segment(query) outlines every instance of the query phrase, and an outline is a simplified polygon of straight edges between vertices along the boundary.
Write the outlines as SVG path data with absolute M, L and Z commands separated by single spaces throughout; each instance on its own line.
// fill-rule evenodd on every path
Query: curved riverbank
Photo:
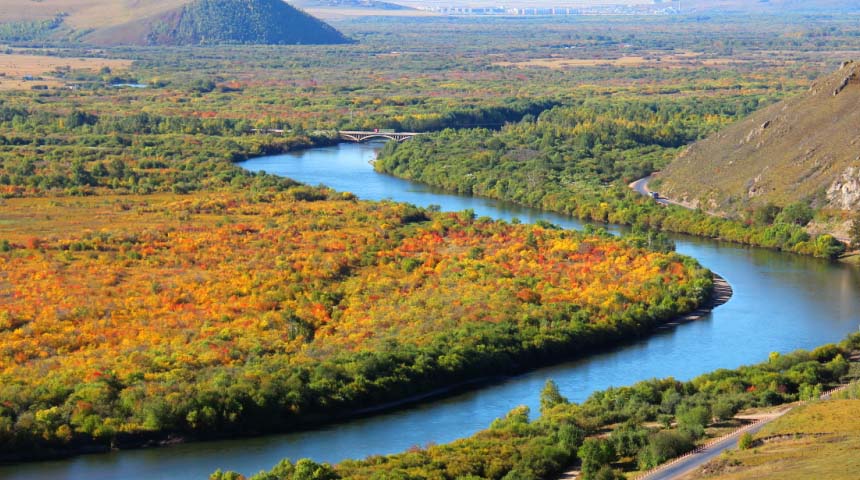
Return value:
M 539 392 L 548 378 L 554 379 L 563 395 L 576 402 L 582 402 L 593 392 L 652 378 L 690 379 L 702 373 L 759 361 L 770 352 L 789 352 L 799 348 L 812 348 L 844 338 L 845 334 L 856 330 L 860 315 L 860 271 L 816 259 L 685 236 L 673 236 L 678 252 L 698 259 L 701 264 L 714 268 L 732 283 L 735 292 L 730 302 L 699 319 L 619 344 L 585 357 L 493 381 L 476 388 L 370 415 L 290 434 L 182 444 L 170 448 L 126 450 L 59 461 L 0 467 L 0 478 L 16 480 L 65 480 L 81 478 L 206 478 L 216 468 L 236 470 L 248 475 L 267 469 L 286 457 L 334 463 L 344 459 L 404 451 L 415 445 L 440 444 L 475 434 L 518 405 L 528 405 L 535 413 L 539 408 Z M 250 161 L 241 165 L 289 177 L 311 184 L 323 183 L 341 191 L 350 191 L 364 199 L 405 201 L 423 206 L 437 205 L 444 211 L 474 210 L 475 215 L 534 223 L 541 219 L 568 228 L 582 228 L 582 224 L 574 219 L 498 201 L 448 194 L 425 186 L 374 173 L 368 162 L 379 146 L 363 144 L 344 144 Z
M 177 446 L 193 442 L 202 442 L 232 438 L 252 437 L 275 432 L 253 431 L 233 432 L 229 435 L 213 433 L 206 436 L 165 432 L 152 432 L 140 434 L 120 434 L 108 445 L 89 442 L 64 449 L 47 449 L 24 456 L 13 453 L 0 454 L 0 463 L 9 464 L 31 461 L 41 461 L 85 455 L 124 451 L 136 449 Z M 494 383 L 500 383 L 545 364 L 535 362 L 533 355 L 524 355 L 503 374 L 470 379 L 385 403 L 338 413 L 330 416 L 313 415 L 295 424 L 295 430 L 301 431 L 397 410 L 409 406 L 446 398 Z M 715 308 L 726 303 L 731 296 L 731 288 L 722 277 L 713 273 L 714 286 L 709 295 L 696 310 L 678 315 L 652 325 L 651 332 L 657 331 L 700 319 Z M 630 337 L 619 333 L 614 335 L 604 335 L 599 343 L 583 348 L 581 343 L 595 340 L 577 338 L 564 349 L 558 350 L 551 359 L 538 353 L 536 358 L 556 362 L 586 357 L 592 354 L 608 351 L 633 341 Z
M 803 228 L 791 221 L 774 221 L 768 225 L 749 224 L 743 220 L 718 218 L 700 210 L 692 210 L 646 199 L 619 182 L 625 173 L 617 170 L 609 181 L 593 173 L 587 175 L 572 166 L 567 169 L 549 160 L 535 161 L 541 154 L 522 149 L 523 158 L 518 160 L 504 153 L 505 142 L 498 139 L 449 132 L 445 134 L 427 136 L 415 141 L 385 146 L 373 167 L 380 172 L 449 190 L 512 202 L 589 221 L 627 225 L 666 232 L 680 233 L 829 259 L 835 259 L 845 251 L 846 245 L 830 235 L 810 236 Z M 560 158 L 563 154 L 542 152 L 550 158 Z M 478 146 L 479 142 L 494 143 L 496 148 Z M 467 152 L 480 151 L 481 161 Z M 581 180 L 573 181 L 580 175 L 585 175 Z M 572 160 L 569 165 L 580 165 Z

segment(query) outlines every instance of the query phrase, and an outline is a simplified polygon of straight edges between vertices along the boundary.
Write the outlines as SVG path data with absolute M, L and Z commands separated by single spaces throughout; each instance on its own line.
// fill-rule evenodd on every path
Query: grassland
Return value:
M 0 90 L 13 90 L 30 89 L 35 85 L 44 85 L 53 88 L 61 88 L 67 81 L 63 78 L 66 72 L 73 70 L 82 70 L 97 72 L 105 68 L 114 73 L 120 73 L 127 70 L 132 64 L 131 60 L 101 58 L 82 58 L 49 56 L 17 53 L 0 54 Z M 34 77 L 30 80 L 25 80 L 25 77 Z
M 725 57 L 721 58 L 707 58 L 700 53 L 687 51 L 671 52 L 652 51 L 630 56 L 622 56 L 615 58 L 566 58 L 560 55 L 548 58 L 538 58 L 517 62 L 509 62 L 503 61 L 495 62 L 494 65 L 505 67 L 517 67 L 521 68 L 536 67 L 559 69 L 564 69 L 586 67 L 635 67 L 692 68 L 711 67 L 733 63 L 754 61 L 750 59 L 742 59 Z
M 806 405 L 796 408 L 755 435 L 756 442 L 752 449 L 732 451 L 698 471 L 684 476 L 683 480 L 711 479 L 716 480 L 760 480 L 855 479 L 860 471 L 860 415 L 860 400 L 830 400 Z
M 160 14 L 179 7 L 192 0 L 126 0 L 116 1 L 94 0 L 44 0 L 38 1 L 0 0 L 0 22 L 15 22 L 50 19 L 60 13 L 67 13 L 66 23 L 74 28 L 83 30 L 88 29 L 109 27 Z M 26 3 L 26 8 L 22 8 L 22 3 Z

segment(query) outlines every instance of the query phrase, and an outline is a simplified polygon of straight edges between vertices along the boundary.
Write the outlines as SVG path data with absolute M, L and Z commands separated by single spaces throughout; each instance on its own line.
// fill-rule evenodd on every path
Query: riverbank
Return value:
M 675 319 L 669 321 L 656 328 L 665 329 L 675 327 L 688 322 L 699 320 L 705 315 L 711 312 L 716 308 L 727 303 L 732 297 L 734 293 L 733 289 L 727 280 L 721 276 L 712 272 L 713 282 L 713 291 L 709 299 L 700 307 L 693 311 L 686 314 L 680 315 Z
M 333 466 L 304 459 L 295 464 L 328 472 L 331 479 L 376 478 L 380 475 L 398 476 L 407 472 L 416 477 L 427 478 L 467 472 L 478 478 L 499 479 L 513 473 L 532 478 L 556 478 L 578 459 L 591 477 L 600 472 L 609 478 L 607 469 L 621 469 L 627 472 L 641 471 L 632 466 L 638 461 L 640 469 L 662 463 L 679 454 L 696 449 L 697 444 L 710 444 L 704 456 L 712 456 L 714 451 L 732 444 L 739 433 L 757 429 L 762 422 L 727 433 L 726 421 L 736 418 L 729 425 L 750 417 L 742 412 L 767 410 L 769 414 L 758 413 L 755 418 L 765 419 L 782 415 L 781 405 L 791 405 L 812 395 L 823 386 L 836 385 L 851 367 L 846 360 L 860 343 L 860 336 L 855 334 L 837 345 L 824 345 L 812 351 L 798 351 L 788 355 L 774 355 L 767 361 L 733 370 L 721 370 L 703 375 L 688 382 L 678 382 L 672 378 L 648 381 L 595 393 L 581 404 L 570 403 L 560 395 L 554 383 L 548 382 L 541 393 L 541 416 L 531 421 L 525 408 L 516 408 L 477 434 L 447 445 L 416 447 L 407 452 L 364 460 L 347 460 Z M 815 363 L 815 373 L 801 382 L 793 381 L 793 370 Z M 286 459 L 273 470 L 249 478 L 265 480 L 267 474 L 292 471 L 293 463 Z M 235 478 L 219 469 L 211 478 L 218 480 Z M 776 381 L 785 391 L 780 393 L 767 386 Z M 673 462 L 672 469 L 685 469 L 686 463 Z M 738 397 L 737 385 L 747 391 Z M 712 425 L 714 417 L 721 418 L 721 423 Z M 829 391 L 820 397 L 829 398 Z
M 0 463 L 8 465 L 24 462 L 43 461 L 84 455 L 103 454 L 113 451 L 160 448 L 167 448 L 192 442 L 209 442 L 227 439 L 248 438 L 279 433 L 277 431 L 267 432 L 256 432 L 251 431 L 243 433 L 233 432 L 228 435 L 211 434 L 206 436 L 200 436 L 178 433 L 164 433 L 154 432 L 136 435 L 118 435 L 108 446 L 91 443 L 67 449 L 44 450 L 31 455 L 0 454 Z M 299 432 L 393 411 L 403 408 L 446 398 L 494 383 L 503 382 L 517 375 L 547 364 L 537 364 L 531 365 L 524 362 L 515 367 L 505 375 L 495 375 L 472 379 L 441 387 L 401 399 L 351 411 L 338 413 L 324 418 L 318 415 L 306 418 L 304 421 L 294 424 L 293 432 Z M 656 332 L 698 320 L 714 309 L 728 302 L 733 294 L 732 289 L 726 280 L 717 274 L 713 274 L 714 287 L 710 296 L 696 309 L 690 312 L 678 315 L 654 326 L 652 331 Z M 573 354 L 554 357 L 555 362 L 567 361 L 623 347 L 632 341 L 628 338 L 615 343 L 609 341 L 603 346 L 596 346 L 589 350 L 583 351 L 572 350 Z
M 0 274 L 16 287 L 16 295 L 3 297 L 0 337 L 2 384 L 26 386 L 26 394 L 3 393 L 0 420 L 15 426 L 9 433 L 0 430 L 6 460 L 42 459 L 95 451 L 298 431 L 460 392 L 492 376 L 508 376 L 590 354 L 650 334 L 654 326 L 704 303 L 712 288 L 708 272 L 690 258 L 640 249 L 607 236 L 481 219 L 467 213 L 441 213 L 400 204 L 356 201 L 326 189 L 301 186 L 259 200 L 227 191 L 189 198 L 172 194 L 141 198 L 133 210 L 128 198 L 89 197 L 71 202 L 31 199 L 8 199 L 3 208 L 10 227 L 0 227 L 0 237 L 8 240 L 0 256 Z M 67 319 L 33 310 L 34 306 L 60 304 L 81 315 Z M 46 285 L 79 285 L 75 295 L 44 293 Z M 76 228 L 83 222 L 106 234 L 95 237 Z M 48 335 L 69 326 L 77 335 Z M 62 270 L 49 270 L 44 265 L 64 261 Z M 42 390 L 50 393 L 51 403 L 41 401 Z
M 659 231 L 680 233 L 835 260 L 847 246 L 830 235 L 811 236 L 795 222 L 772 219 L 770 224 L 753 224 L 740 220 L 720 218 L 699 210 L 692 210 L 666 203 L 657 203 L 631 190 L 623 180 L 629 175 L 628 169 L 643 168 L 632 164 L 624 169 L 624 162 L 616 162 L 602 172 L 595 171 L 592 158 L 588 156 L 563 162 L 556 160 L 568 154 L 556 151 L 568 143 L 548 144 L 545 151 L 529 149 L 540 140 L 526 141 L 536 132 L 522 125 L 498 135 L 483 131 L 461 132 L 446 132 L 425 136 L 416 141 L 385 145 L 374 165 L 377 171 L 450 191 L 502 200 L 605 224 L 618 224 Z M 545 119 L 540 125 L 554 125 L 552 121 Z M 577 110 L 569 110 L 568 115 L 580 115 Z M 512 145 L 521 145 L 520 150 L 512 149 Z M 520 152 L 516 155 L 504 153 L 507 151 Z

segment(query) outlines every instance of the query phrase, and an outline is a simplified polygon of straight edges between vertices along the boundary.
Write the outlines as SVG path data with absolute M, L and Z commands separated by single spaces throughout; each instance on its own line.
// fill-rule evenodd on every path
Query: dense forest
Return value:
M 173 195 L 55 200 L 7 200 L 3 217 L 18 224 L 14 236 L 0 239 L 0 277 L 8 288 L 0 318 L 0 443 L 6 459 L 36 456 L 55 449 L 131 443 L 172 433 L 199 437 L 289 429 L 299 424 L 335 418 L 359 406 L 373 405 L 494 373 L 498 375 L 576 355 L 627 337 L 646 334 L 660 322 L 697 307 L 712 291 L 711 275 L 689 258 L 646 250 L 606 236 L 490 221 L 467 212 L 442 214 L 399 204 L 356 202 L 350 195 L 301 186 L 261 188 L 250 194 L 203 194 L 185 199 Z M 52 233 L 40 236 L 46 221 Z
M 0 148 L 0 181 L 0 198 L 54 195 L 87 195 L 103 193 L 147 193 L 171 191 L 181 193 L 222 188 L 245 188 L 251 183 L 291 183 L 271 176 L 254 177 L 231 163 L 254 157 L 310 147 L 331 145 L 339 141 L 334 131 L 325 130 L 307 131 L 300 127 L 280 135 L 254 133 L 269 127 L 289 127 L 278 122 L 262 123 L 242 119 L 139 112 L 109 112 L 97 106 L 87 110 L 68 105 L 70 99 L 60 95 L 43 105 L 33 101 L 40 98 L 34 95 L 15 102 L 0 103 Z M 500 126 L 552 107 L 555 103 L 545 100 L 505 101 L 498 105 L 456 108 L 437 116 L 412 117 L 399 121 L 373 123 L 423 131 L 479 124 Z M 193 95 L 217 95 L 215 83 L 197 80 L 188 86 Z
M 553 478 L 578 462 L 584 480 L 625 478 L 622 471 L 646 470 L 692 449 L 706 440 L 709 433 L 721 431 L 716 426 L 729 424 L 738 411 L 753 407 L 767 407 L 795 401 L 815 399 L 827 387 L 836 384 L 849 373 L 848 355 L 860 346 L 860 335 L 854 334 L 840 344 L 823 346 L 812 351 L 800 351 L 784 355 L 772 353 L 768 361 L 732 370 L 720 370 L 683 382 L 671 378 L 650 380 L 631 385 L 596 392 L 581 404 L 570 403 L 561 395 L 553 382 L 549 381 L 541 393 L 540 416 L 533 420 L 527 407 L 517 407 L 476 435 L 447 444 L 416 448 L 400 454 L 345 461 L 333 466 L 304 459 L 293 462 L 285 460 L 271 470 L 252 476 L 251 480 L 353 479 L 358 480 L 393 479 L 472 479 L 509 480 Z M 244 477 L 236 473 L 217 471 L 209 480 L 236 480 Z

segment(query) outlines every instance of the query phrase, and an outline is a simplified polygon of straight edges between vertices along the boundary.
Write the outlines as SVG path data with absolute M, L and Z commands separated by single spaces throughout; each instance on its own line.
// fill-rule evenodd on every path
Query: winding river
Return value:
M 678 252 L 697 258 L 704 265 L 725 277 L 735 287 L 733 299 L 702 319 L 590 357 L 545 368 L 453 396 L 305 432 L 246 439 L 189 444 L 167 448 L 126 451 L 79 457 L 58 461 L 0 467 L 1 479 L 110 479 L 205 478 L 216 469 L 232 469 L 248 475 L 271 467 L 281 459 L 306 457 L 329 462 L 401 451 L 416 445 L 448 442 L 487 427 L 493 420 L 521 403 L 537 410 L 539 392 L 546 379 L 553 378 L 567 397 L 579 402 L 594 391 L 654 377 L 688 379 L 708 371 L 762 361 L 771 351 L 786 352 L 840 340 L 860 325 L 860 270 L 819 260 L 683 236 L 675 236 Z M 568 228 L 579 228 L 582 224 L 570 218 L 491 200 L 454 195 L 374 172 L 370 163 L 381 145 L 377 144 L 343 144 L 336 146 L 250 160 L 240 165 L 249 170 L 270 172 L 314 185 L 321 183 L 372 200 L 391 199 L 423 206 L 438 205 L 445 211 L 472 209 L 479 215 L 532 222 L 541 218 Z

